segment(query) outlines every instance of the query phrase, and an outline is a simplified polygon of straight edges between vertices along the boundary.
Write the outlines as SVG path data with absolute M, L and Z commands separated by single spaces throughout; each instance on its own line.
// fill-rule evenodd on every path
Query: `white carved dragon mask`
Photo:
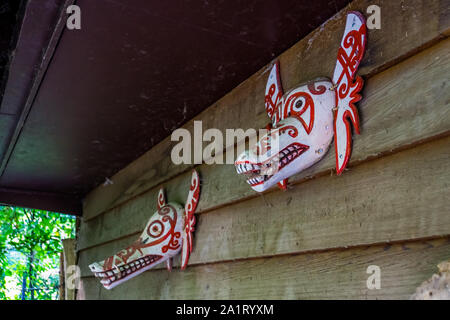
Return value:
M 237 172 L 246 176 L 248 182 L 255 191 L 262 192 L 276 184 L 285 189 L 289 177 L 311 166 L 323 158 L 329 148 L 334 135 L 336 162 L 336 170 L 338 175 L 342 173 L 349 160 L 351 152 L 351 122 L 355 130 L 359 135 L 359 121 L 357 109 L 354 104 L 361 99 L 359 93 L 363 86 L 363 81 L 361 77 L 355 77 L 356 71 L 363 57 L 367 38 L 365 18 L 358 12 L 350 12 L 347 17 L 345 30 L 338 53 L 336 65 L 332 81 L 322 78 L 311 81 L 283 94 L 279 73 L 279 63 L 274 63 L 267 82 L 265 96 L 265 108 L 271 122 L 268 127 L 268 133 L 260 138 L 256 145 L 238 156 L 235 162 Z
M 169 271 L 172 269 L 172 257 L 176 255 L 181 251 L 181 269 L 185 269 L 188 263 L 190 253 L 192 252 L 193 244 L 192 232 L 194 231 L 195 219 L 194 213 L 199 199 L 200 187 L 200 181 L 198 173 L 194 169 L 186 204 L 183 210 L 181 205 L 174 203 L 166 203 L 163 190 L 164 189 L 160 189 L 157 201 L 157 211 L 153 214 L 139 238 L 129 247 L 102 261 L 93 263 L 89 267 L 96 277 L 100 278 L 102 284 L 106 289 L 110 289 L 125 281 L 136 276 L 160 263 L 165 262 Z

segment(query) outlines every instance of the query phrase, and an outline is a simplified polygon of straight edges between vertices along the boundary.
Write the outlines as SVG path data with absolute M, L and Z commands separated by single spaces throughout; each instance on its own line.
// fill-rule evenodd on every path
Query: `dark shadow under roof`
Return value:
M 68 30 L 65 26 L 66 15 L 63 5 L 74 1 L 50 0 L 29 0 L 17 36 L 17 46 L 9 61 L 9 74 L 4 83 L 4 95 L 0 108 L 0 151 L 1 157 L 0 202 L 70 213 L 81 214 L 80 201 L 86 193 L 134 160 L 170 134 L 174 130 L 209 106 L 344 7 L 350 1 L 340 0 L 178 1 L 80 0 L 75 3 L 81 8 L 82 30 Z

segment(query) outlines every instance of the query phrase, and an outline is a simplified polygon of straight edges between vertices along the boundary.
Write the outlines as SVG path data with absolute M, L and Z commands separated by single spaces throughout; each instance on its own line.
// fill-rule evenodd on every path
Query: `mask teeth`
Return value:
M 251 185 L 255 185 L 263 181 L 264 180 L 263 176 L 257 176 L 259 177 L 252 178 L 247 180 L 247 184 L 248 183 Z
M 102 278 L 100 282 L 104 285 L 108 286 L 112 283 L 137 271 L 151 264 L 160 259 L 160 256 L 147 256 L 140 258 L 129 263 L 124 265 L 118 266 L 113 266 L 113 269 L 105 272 L 97 272 L 93 274 L 97 277 Z
M 309 149 L 309 147 L 295 144 L 284 149 L 280 153 L 279 165 L 279 169 L 283 168 L 285 166 L 300 155 L 305 151 Z
M 97 277 L 105 277 L 106 275 L 106 273 L 100 272 L 96 272 L 93 274 Z
M 257 185 L 270 179 L 276 172 L 280 170 L 291 162 L 299 156 L 304 152 L 310 147 L 299 144 L 294 144 L 285 148 L 279 152 L 278 156 L 268 161 L 272 161 L 262 165 L 263 169 L 262 170 L 260 165 L 242 164 L 236 165 L 237 173 L 249 173 L 251 172 L 256 174 L 247 179 L 247 183 L 253 186 Z
M 238 174 L 248 173 L 253 172 L 259 172 L 260 170 L 260 165 L 256 164 L 247 163 L 243 163 L 241 164 L 236 164 L 235 167 Z

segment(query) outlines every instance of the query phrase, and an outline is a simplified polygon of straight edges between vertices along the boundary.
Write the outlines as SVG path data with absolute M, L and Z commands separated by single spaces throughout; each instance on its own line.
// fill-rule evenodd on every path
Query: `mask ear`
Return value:
M 334 131 L 336 163 L 336 170 L 338 175 L 341 174 L 347 165 L 351 154 L 351 146 L 352 138 L 350 124 L 353 124 L 355 132 L 359 134 L 359 124 L 358 111 L 355 105 L 361 98 L 359 93 L 363 86 L 363 81 L 361 77 L 355 77 L 359 65 L 363 57 L 367 39 L 366 22 L 364 16 L 358 12 L 352 12 L 348 14 L 344 33 L 338 53 L 336 66 L 333 77 L 333 82 L 336 92 L 336 100 L 334 116 Z
M 185 224 L 183 234 L 183 238 L 181 256 L 181 270 L 185 269 L 188 263 L 189 257 L 193 249 L 193 236 L 194 228 L 196 220 L 194 214 L 198 203 L 200 191 L 200 179 L 197 171 L 193 170 L 188 198 L 185 205 Z
M 162 187 L 159 191 L 158 195 L 157 204 L 157 208 L 158 210 L 162 208 L 166 203 L 165 197 L 164 195 L 164 191 Z
M 276 61 L 272 68 L 267 81 L 265 95 L 265 108 L 268 115 L 271 120 L 274 126 L 279 120 L 276 116 L 278 103 L 280 102 L 283 95 L 283 91 L 280 78 L 279 67 L 279 63 L 280 62 Z

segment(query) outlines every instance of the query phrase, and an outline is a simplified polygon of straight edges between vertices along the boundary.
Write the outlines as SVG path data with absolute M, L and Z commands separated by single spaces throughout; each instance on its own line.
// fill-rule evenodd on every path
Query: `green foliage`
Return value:
M 58 273 L 48 271 L 59 269 L 59 254 L 62 250 L 62 239 L 75 237 L 75 219 L 71 216 L 40 210 L 4 206 L 0 206 L 0 299 L 14 298 L 19 299 L 49 299 L 56 298 L 58 292 L 59 280 Z M 21 287 L 21 294 L 11 297 L 8 293 L 6 286 L 8 277 L 13 277 L 17 287 Z M 13 252 L 20 253 L 14 256 Z

